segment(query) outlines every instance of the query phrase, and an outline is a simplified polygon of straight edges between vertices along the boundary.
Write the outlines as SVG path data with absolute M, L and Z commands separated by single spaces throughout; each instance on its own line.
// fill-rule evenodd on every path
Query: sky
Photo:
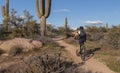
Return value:
M 120 0 L 52 0 L 51 10 L 50 15 L 47 19 L 47 23 L 51 23 L 52 25 L 56 27 L 59 26 L 64 26 L 66 16 L 68 19 L 68 23 L 69 27 L 74 28 L 76 28 L 80 26 L 91 25 L 104 25 L 108 22 L 110 28 L 112 25 L 116 25 L 120 24 Z M 37 22 L 40 22 L 40 20 L 36 15 L 35 4 L 35 0 L 10 0 L 10 9 L 14 8 L 17 12 L 18 15 L 23 16 L 23 10 L 25 10 L 29 11 L 31 15 L 33 15 L 35 20 L 37 20 Z M 5 0 L 0 0 L 0 22 L 2 22 L 1 6 L 5 4 Z

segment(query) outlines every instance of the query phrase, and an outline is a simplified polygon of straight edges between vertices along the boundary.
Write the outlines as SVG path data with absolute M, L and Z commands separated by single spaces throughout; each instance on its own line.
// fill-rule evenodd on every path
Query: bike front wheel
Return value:
M 81 53 L 81 58 L 84 62 L 85 61 L 86 55 L 86 50 L 84 45 L 82 47 L 81 45 L 80 55 Z

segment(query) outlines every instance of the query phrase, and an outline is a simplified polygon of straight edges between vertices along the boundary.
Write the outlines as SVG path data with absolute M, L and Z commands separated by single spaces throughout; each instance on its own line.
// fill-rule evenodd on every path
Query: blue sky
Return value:
M 68 23 L 70 27 L 75 28 L 80 26 L 80 25 L 84 26 L 85 25 L 102 24 L 103 26 L 107 21 L 109 25 L 109 26 L 116 25 L 120 24 L 120 0 L 52 0 L 52 6 L 50 15 L 47 19 L 48 24 L 49 23 L 52 23 L 53 26 L 63 26 L 64 24 L 65 17 L 68 17 Z M 17 12 L 17 13 L 22 16 L 23 14 L 23 10 L 25 10 L 25 9 L 29 11 L 39 23 L 39 20 L 36 15 L 35 6 L 35 0 L 10 0 L 10 9 L 13 8 L 18 11 Z M 1 7 L 1 6 L 5 4 L 5 0 L 0 0 L 0 9 Z M 0 23 L 2 20 L 1 9 L 0 12 Z

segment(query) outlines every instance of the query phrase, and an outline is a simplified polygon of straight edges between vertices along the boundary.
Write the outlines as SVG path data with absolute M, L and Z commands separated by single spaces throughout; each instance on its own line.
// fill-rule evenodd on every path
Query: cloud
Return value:
M 76 27 L 71 27 L 71 29 L 76 30 L 78 28 Z
M 54 10 L 55 13 L 67 12 L 70 12 L 70 9 L 57 9 L 59 10 Z
M 47 25 L 52 25 L 52 23 L 50 22 L 46 22 Z
M 103 21 L 98 20 L 94 21 L 88 20 L 89 21 L 85 21 L 85 24 L 97 25 L 98 24 L 103 24 Z
M 20 18 L 25 19 L 25 16 L 20 16 Z
M 21 19 L 25 19 L 26 17 L 22 15 L 17 17 L 20 17 Z

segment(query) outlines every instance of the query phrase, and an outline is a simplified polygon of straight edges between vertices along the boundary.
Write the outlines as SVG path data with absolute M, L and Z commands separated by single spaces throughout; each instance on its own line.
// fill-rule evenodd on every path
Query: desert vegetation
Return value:
M 9 28 L 8 27 L 9 30 L 8 31 L 4 29 L 4 24 L 5 26 L 4 22 L 3 24 L 0 28 L 0 39 L 3 40 L 1 39 L 5 40 L 3 39 L 9 39 L 17 37 L 20 37 L 33 38 L 33 34 L 35 36 L 37 36 L 37 33 L 39 36 L 39 28 L 37 22 L 36 24 L 36 20 L 33 19 L 33 17 L 28 11 L 24 10 L 23 12 L 25 17 L 24 18 L 19 16 L 17 13 L 18 12 L 14 9 L 11 9 L 10 14 L 9 18 L 10 16 L 10 18 L 8 26 Z

